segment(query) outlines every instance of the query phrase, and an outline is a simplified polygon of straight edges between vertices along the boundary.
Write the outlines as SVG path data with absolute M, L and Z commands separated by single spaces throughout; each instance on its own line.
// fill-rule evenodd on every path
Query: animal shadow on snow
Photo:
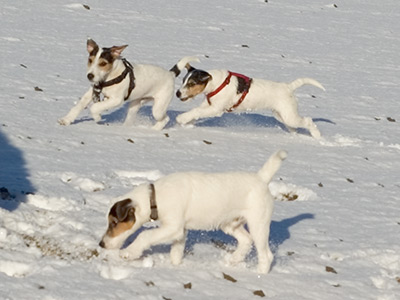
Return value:
M 127 111 L 125 105 L 107 114 L 102 115 L 102 119 L 98 124 L 109 124 L 118 123 L 122 124 L 126 117 Z M 139 110 L 136 116 L 133 126 L 138 125 L 142 123 L 148 123 L 154 124 L 155 121 L 152 112 L 152 105 L 143 105 Z M 170 120 L 166 125 L 164 129 L 173 127 L 176 123 L 175 118 L 182 112 L 168 111 L 167 110 L 167 114 Z
M 264 128 L 274 128 L 278 127 L 284 131 L 289 132 L 285 125 L 277 120 L 272 116 L 268 116 L 251 112 L 248 113 L 244 112 L 239 114 L 233 113 L 225 113 L 219 117 L 213 117 L 200 119 L 195 122 L 195 126 L 200 127 L 221 127 L 225 128 L 234 127 L 248 127 L 255 128 L 253 127 Z M 170 119 L 170 120 L 165 128 L 169 128 L 177 125 L 176 117 L 185 111 L 178 111 L 170 110 L 166 112 Z M 143 106 L 137 115 L 152 119 L 152 115 L 151 106 Z M 335 125 L 337 123 L 325 118 L 314 118 L 312 122 L 323 122 Z M 301 134 L 310 135 L 306 129 L 298 128 L 297 132 Z
M 284 131 L 288 132 L 286 126 L 278 121 L 274 117 L 253 113 L 243 113 L 239 114 L 231 113 L 226 113 L 219 117 L 214 117 L 201 119 L 195 122 L 196 127 L 221 127 L 225 128 L 234 127 L 242 127 L 274 128 L 278 127 Z M 104 124 L 123 123 L 126 116 L 126 107 L 121 107 L 111 112 L 103 115 L 100 124 Z M 140 122 L 150 123 L 154 123 L 154 119 L 152 113 L 152 105 L 144 105 L 138 112 L 135 124 L 140 124 Z M 176 118 L 179 114 L 183 113 L 184 111 L 167 110 L 167 114 L 170 120 L 164 129 L 168 129 L 177 125 Z M 332 124 L 336 124 L 332 121 L 324 118 L 314 118 L 313 122 L 324 122 Z M 88 116 L 75 121 L 74 123 L 86 122 L 92 118 Z M 307 130 L 299 128 L 296 132 L 307 135 L 309 134 Z
M 185 250 L 185 255 L 187 255 L 194 252 L 194 246 L 197 244 L 213 244 L 215 247 L 223 249 L 227 251 L 231 249 L 235 249 L 237 244 L 236 239 L 220 230 L 205 231 L 201 230 L 189 230 L 186 241 Z M 314 219 L 314 215 L 309 213 L 305 213 L 279 221 L 272 221 L 270 227 L 270 232 L 269 243 L 271 250 L 274 254 L 278 251 L 280 245 L 281 245 L 287 240 L 291 238 L 290 227 L 306 219 Z M 143 256 L 157 254 L 155 253 L 169 254 L 171 246 L 164 244 L 162 245 L 156 245 L 145 251 Z M 147 229 L 142 227 L 142 228 L 129 237 L 123 246 L 125 247 L 132 243 L 139 233 L 145 230 L 153 230 L 151 229 Z M 251 251 L 249 252 L 248 257 L 253 258 L 257 257 L 256 249 L 253 246 Z
M 0 172 L 0 207 L 9 211 L 13 211 L 18 208 L 19 204 L 25 201 L 27 194 L 32 194 L 36 191 L 29 179 L 30 174 L 27 169 L 25 160 L 23 156 L 23 152 L 11 144 L 5 135 L 0 130 L 0 159 L 1 163 Z
M 268 128 L 278 127 L 286 131 L 287 131 L 285 126 L 273 117 L 266 116 L 258 114 L 243 113 L 241 114 L 229 114 L 227 113 L 220 117 L 216 117 L 201 119 L 195 122 L 196 127 L 270 127 Z M 102 115 L 102 120 L 98 123 L 103 125 L 108 124 L 121 124 L 124 122 L 126 115 L 126 107 L 121 107 L 107 114 Z M 155 121 L 152 115 L 152 106 L 144 106 L 140 108 L 133 126 L 143 123 L 150 123 Z M 166 112 L 170 120 L 165 127 L 165 129 L 177 126 L 176 117 L 184 111 L 178 111 L 170 110 Z M 85 116 L 73 122 L 76 124 L 91 121 L 93 122 L 92 116 Z

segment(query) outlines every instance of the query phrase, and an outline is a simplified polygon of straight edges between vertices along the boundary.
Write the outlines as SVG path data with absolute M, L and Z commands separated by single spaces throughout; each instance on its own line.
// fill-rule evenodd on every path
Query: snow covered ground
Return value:
M 400 116 L 399 111 L 400 79 L 400 13 L 398 0 L 365 1 L 297 0 L 112 1 L 96 0 L 81 2 L 54 0 L 1 0 L 0 21 L 0 251 L 0 299 L 259 299 L 400 299 Z M 171 266 L 167 246 L 157 246 L 146 252 L 142 260 L 128 262 L 119 258 L 117 251 L 104 251 L 97 246 L 106 226 L 105 216 L 113 197 L 119 196 L 138 184 L 173 172 L 194 170 L 205 171 L 258 170 L 270 154 L 279 148 L 286 149 L 290 155 L 269 187 L 277 199 L 271 227 L 270 243 L 275 257 L 271 272 L 265 276 L 255 273 L 256 254 L 253 250 L 242 265 L 231 267 L 224 265 L 224 256 L 235 247 L 235 241 L 221 232 L 191 231 L 186 247 L 186 255 L 181 266 Z M 297 90 L 301 115 L 312 116 L 324 137 L 320 140 L 312 139 L 307 132 L 289 133 L 266 111 L 238 115 L 230 114 L 200 121 L 192 128 L 182 128 L 174 122 L 177 115 L 199 104 L 200 98 L 184 104 L 175 99 L 169 109 L 171 121 L 165 131 L 151 131 L 151 107 L 144 107 L 135 125 L 131 127 L 122 126 L 125 110 L 119 109 L 104 115 L 101 124 L 94 123 L 87 111 L 68 127 L 58 125 L 57 119 L 66 114 L 88 87 L 85 76 L 86 38 L 90 36 L 103 46 L 130 44 L 124 53 L 128 60 L 171 68 L 184 55 L 198 55 L 203 61 L 195 66 L 205 69 L 225 68 L 251 76 L 279 81 L 287 81 L 306 76 L 315 78 L 326 87 L 326 93 L 310 86 Z

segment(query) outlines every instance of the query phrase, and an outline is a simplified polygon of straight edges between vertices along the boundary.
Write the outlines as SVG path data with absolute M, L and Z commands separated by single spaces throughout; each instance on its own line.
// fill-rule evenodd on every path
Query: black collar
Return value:
M 126 95 L 125 100 L 127 100 L 135 86 L 135 79 L 133 71 L 133 67 L 126 59 L 122 59 L 123 62 L 125 66 L 125 70 L 117 77 L 111 80 L 107 81 L 103 81 L 93 85 L 93 96 L 92 98 L 95 103 L 101 101 L 100 96 L 101 93 L 103 88 L 111 86 L 119 83 L 123 81 L 128 74 L 130 75 L 130 80 L 128 92 L 127 97 Z
M 151 193 L 150 198 L 150 206 L 151 210 L 150 219 L 152 221 L 156 221 L 158 218 L 158 213 L 156 200 L 156 196 L 154 184 L 150 184 Z

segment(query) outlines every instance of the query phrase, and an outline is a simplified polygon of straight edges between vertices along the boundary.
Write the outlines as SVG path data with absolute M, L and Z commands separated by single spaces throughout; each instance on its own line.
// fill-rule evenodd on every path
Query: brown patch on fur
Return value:
M 126 199 L 118 202 L 114 204 L 109 213 L 108 218 L 108 225 L 109 225 L 107 230 L 106 235 L 110 237 L 115 237 L 132 228 L 135 223 L 136 219 L 135 214 L 135 209 L 132 205 L 131 207 L 132 201 L 131 199 Z
M 204 90 L 207 84 L 207 83 L 203 84 L 198 84 L 188 87 L 187 86 L 187 90 L 186 95 L 187 95 L 186 99 L 182 99 L 182 100 L 186 100 L 187 99 L 192 98 L 202 93 Z
M 90 67 L 94 61 L 95 60 L 95 56 L 91 55 L 90 57 L 89 55 L 88 62 L 88 67 Z
M 91 57 L 92 56 L 96 56 L 96 55 L 99 50 L 99 48 L 97 44 L 94 40 L 90 39 L 88 39 L 87 42 L 87 50 Z
M 106 235 L 113 238 L 118 236 L 124 232 L 132 228 L 135 223 L 135 220 L 130 220 L 122 222 L 118 222 L 113 216 L 109 216 L 109 226 L 107 230 Z
M 112 56 L 113 56 L 114 60 L 115 59 L 120 56 L 123 51 L 127 46 L 128 48 L 128 45 L 124 45 L 122 46 L 115 46 L 111 47 L 110 51 Z
M 105 59 L 104 58 L 100 58 L 97 64 L 101 70 L 102 69 L 104 72 L 109 73 L 111 71 L 112 67 L 112 63 L 111 63 Z M 92 57 L 89 57 L 89 62 L 88 60 L 89 67 L 94 61 L 94 56 L 91 63 L 90 61 Z
M 249 90 L 252 80 L 252 79 L 247 80 L 241 77 L 237 77 L 238 83 L 237 90 L 237 94 L 240 94 L 244 92 Z
M 111 64 L 108 60 L 101 58 L 100 58 L 98 62 L 98 64 L 99 68 L 103 70 L 108 73 L 109 72 L 111 71 L 112 67 L 112 62 Z

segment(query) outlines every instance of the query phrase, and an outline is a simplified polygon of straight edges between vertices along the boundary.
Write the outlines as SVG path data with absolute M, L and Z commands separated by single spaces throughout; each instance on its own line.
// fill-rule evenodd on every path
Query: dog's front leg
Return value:
M 173 227 L 169 226 L 162 226 L 162 227 L 155 229 L 144 231 L 140 233 L 132 244 L 127 247 L 120 252 L 120 256 L 127 259 L 132 259 L 132 260 L 140 258 L 143 252 L 144 251 L 154 245 L 161 244 L 183 239 L 184 233 L 182 228 Z
M 187 231 L 185 230 L 182 238 L 173 242 L 172 247 L 171 245 L 170 257 L 172 264 L 177 265 L 179 265 L 182 261 L 182 260 L 184 253 Z
M 105 111 L 115 108 L 121 105 L 124 101 L 123 97 L 109 97 L 106 101 L 98 102 L 92 105 L 90 109 L 91 114 L 95 122 L 99 122 L 101 119 L 101 114 Z
M 70 125 L 78 116 L 88 105 L 91 102 L 92 98 L 93 89 L 89 87 L 89 89 L 82 97 L 76 105 L 71 109 L 67 115 L 60 119 L 58 121 L 60 125 Z
M 222 116 L 224 112 L 224 108 L 218 106 L 210 105 L 204 105 L 204 102 L 203 105 L 199 107 L 193 109 L 185 113 L 178 115 L 176 119 L 179 124 L 186 124 L 199 119 L 204 118 L 213 117 L 217 117 Z

